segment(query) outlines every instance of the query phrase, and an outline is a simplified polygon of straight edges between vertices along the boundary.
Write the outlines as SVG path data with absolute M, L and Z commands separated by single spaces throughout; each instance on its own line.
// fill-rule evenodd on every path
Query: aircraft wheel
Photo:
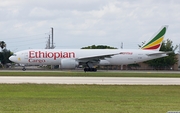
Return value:
M 21 69 L 24 71 L 26 71 L 26 68 Z
M 94 72 L 98 71 L 96 70 L 98 69 L 94 68 Z
M 87 72 L 88 70 L 88 68 L 84 68 L 84 72 Z
M 98 70 L 95 68 L 84 68 L 84 72 L 96 72 Z
M 93 71 L 93 68 L 89 68 L 89 71 Z

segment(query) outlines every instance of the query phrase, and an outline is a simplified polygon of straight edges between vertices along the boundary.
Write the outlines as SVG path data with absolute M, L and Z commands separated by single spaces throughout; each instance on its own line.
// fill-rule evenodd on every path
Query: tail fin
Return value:
M 146 50 L 154 50 L 159 51 L 160 48 L 163 40 L 164 38 L 164 36 L 168 27 L 166 24 L 164 27 L 163 25 L 160 29 L 153 37 L 149 42 L 144 45 L 143 45 L 141 49 Z

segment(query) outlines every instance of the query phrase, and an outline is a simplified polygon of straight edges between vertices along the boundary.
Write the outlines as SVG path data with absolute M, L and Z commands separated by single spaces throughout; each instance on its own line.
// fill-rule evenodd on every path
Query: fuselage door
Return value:
M 23 53 L 24 55 L 24 59 L 27 60 L 28 58 L 28 53 L 27 52 Z

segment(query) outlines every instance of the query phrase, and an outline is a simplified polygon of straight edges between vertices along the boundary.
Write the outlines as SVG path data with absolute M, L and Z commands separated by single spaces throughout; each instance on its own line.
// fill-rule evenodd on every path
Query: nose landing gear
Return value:
M 26 71 L 26 69 L 24 65 L 22 69 L 24 71 Z

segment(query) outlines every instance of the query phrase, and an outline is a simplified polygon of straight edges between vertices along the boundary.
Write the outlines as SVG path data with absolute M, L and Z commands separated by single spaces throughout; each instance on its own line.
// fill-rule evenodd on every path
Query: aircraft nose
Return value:
M 9 59 L 10 61 L 15 62 L 15 60 L 14 56 L 10 56 Z

